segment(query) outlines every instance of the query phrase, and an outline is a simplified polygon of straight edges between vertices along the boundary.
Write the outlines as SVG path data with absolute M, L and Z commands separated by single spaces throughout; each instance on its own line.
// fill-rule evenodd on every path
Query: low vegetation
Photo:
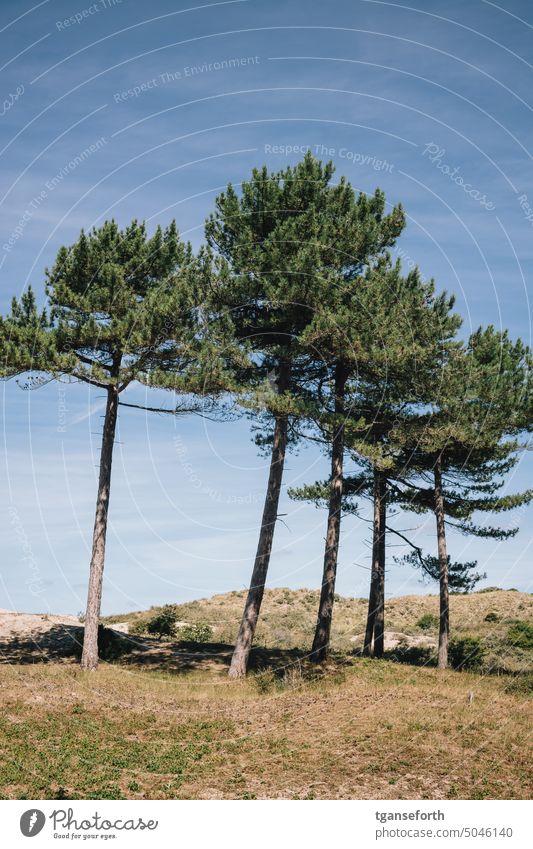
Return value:
M 522 673 L 530 666 L 531 632 L 533 628 L 533 595 L 495 588 L 487 592 L 451 595 L 450 600 L 450 615 L 457 645 L 467 638 L 479 638 L 483 672 Z M 211 640 L 228 646 L 233 644 L 239 623 L 245 591 L 237 591 L 196 601 L 104 618 L 106 624 L 128 623 L 129 632 L 140 635 L 151 633 L 149 625 L 163 615 L 171 607 L 174 621 L 183 623 L 175 632 L 174 639 L 202 643 Z M 318 591 L 305 589 L 295 590 L 281 588 L 266 590 L 256 636 L 257 649 L 298 650 L 305 655 L 312 643 L 318 600 Z M 395 597 L 387 601 L 386 634 L 390 644 L 385 656 L 407 663 L 430 664 L 434 661 L 438 623 L 439 600 L 436 595 Z M 354 599 L 336 595 L 336 612 L 332 627 L 332 651 L 342 655 L 356 653 L 362 648 L 368 604 L 367 599 Z
M 532 790 L 528 745 L 529 720 L 521 690 L 508 688 L 508 678 L 489 677 L 354 658 L 349 663 L 329 665 L 326 676 L 307 672 L 300 663 L 288 660 L 282 672 L 277 664 L 238 682 L 227 683 L 226 664 L 177 675 L 103 663 L 97 677 L 69 663 L 0 668 L 0 793 L 3 798 L 101 799 L 190 798 L 430 798 L 530 798 Z
M 510 626 L 507 637 L 510 643 L 515 647 L 525 649 L 533 649 L 533 625 L 525 621 L 517 620 Z
M 471 670 L 481 668 L 486 654 L 486 650 L 480 637 L 473 636 L 465 636 L 465 637 L 453 639 L 450 644 L 450 660 L 452 668 L 459 670 L 463 670 L 467 669 Z
M 160 611 L 153 616 L 144 624 L 144 629 L 147 633 L 157 635 L 160 640 L 163 636 L 168 637 L 175 637 L 176 629 L 176 623 L 178 618 L 176 610 L 176 605 L 165 605 Z
M 42 630 L 2 639 L 0 674 L 0 796 L 11 799 L 190 798 L 392 798 L 529 798 L 532 793 L 529 742 L 532 689 L 530 631 L 533 621 L 533 596 L 507 591 L 451 596 L 451 614 L 459 632 L 450 646 L 453 663 L 460 671 L 435 669 L 435 633 L 420 626 L 436 613 L 438 600 L 435 596 L 411 596 L 389 600 L 386 634 L 394 645 L 383 660 L 361 658 L 359 637 L 365 616 L 365 600 L 337 597 L 333 653 L 323 668 L 308 661 L 317 591 L 276 589 L 266 592 L 259 642 L 252 652 L 249 678 L 229 682 L 227 674 L 244 593 L 239 592 L 107 619 L 98 636 L 102 661 L 98 674 L 83 671 L 75 661 L 83 640 L 79 623 L 36 617 Z M 148 632 L 155 619 L 169 613 L 175 636 Z M 498 621 L 487 620 L 488 612 L 498 612 Z
M 422 615 L 416 624 L 419 629 L 426 630 L 434 630 L 438 628 L 439 620 L 438 616 L 430 613 L 427 613 Z

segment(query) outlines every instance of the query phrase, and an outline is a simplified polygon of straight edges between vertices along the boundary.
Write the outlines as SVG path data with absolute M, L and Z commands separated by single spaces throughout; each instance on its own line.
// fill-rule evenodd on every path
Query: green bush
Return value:
M 464 636 L 466 637 L 456 638 L 451 641 L 449 647 L 449 658 L 451 666 L 455 669 L 460 670 L 476 669 L 481 665 L 486 654 L 486 650 L 480 638 L 472 636 Z
M 533 674 L 527 674 L 525 675 L 513 675 L 510 681 L 506 684 L 505 689 L 506 692 L 533 698 Z
M 499 622 L 501 618 L 499 614 L 494 611 L 490 611 L 484 618 L 484 621 L 489 622 Z
M 162 607 L 159 612 L 146 623 L 146 631 L 151 634 L 156 634 L 160 640 L 163 636 L 170 637 L 175 636 L 176 631 L 177 613 L 175 605 L 170 604 Z
M 396 649 L 385 653 L 385 658 L 396 662 L 419 666 L 434 666 L 436 662 L 436 658 L 434 649 L 423 646 L 413 646 L 399 645 Z
M 190 624 L 184 627 L 180 631 L 180 639 L 187 642 L 204 643 L 208 642 L 212 639 L 213 633 L 212 627 L 206 623 L 199 622 L 199 623 Z
M 416 623 L 417 627 L 423 630 L 429 630 L 433 629 L 438 628 L 439 623 L 439 619 L 436 615 L 429 613 L 422 615 Z
M 526 649 L 533 649 L 533 626 L 526 622 L 521 620 L 516 620 L 511 626 L 508 631 L 508 640 L 516 647 Z

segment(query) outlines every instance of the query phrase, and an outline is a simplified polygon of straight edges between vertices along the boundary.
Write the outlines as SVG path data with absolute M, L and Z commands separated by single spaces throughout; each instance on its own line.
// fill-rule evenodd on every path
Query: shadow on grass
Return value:
M 481 676 L 500 677 L 505 681 L 505 688 L 506 692 L 529 696 L 533 695 L 533 674 L 530 664 L 524 664 L 523 669 L 510 669 L 504 662 L 498 663 L 492 662 L 464 669 L 463 671 Z M 383 659 L 390 662 L 406 664 L 417 667 L 435 668 L 437 664 L 436 652 L 424 647 L 401 647 L 384 653 Z M 456 667 L 455 672 L 461 673 L 461 669 Z M 449 668 L 453 669 L 451 663 Z
M 223 643 L 202 643 L 187 641 L 163 641 L 154 637 L 130 635 L 115 631 L 111 628 L 99 626 L 99 654 L 102 661 L 140 669 L 159 670 L 169 673 L 185 674 L 200 670 L 224 672 L 229 666 L 234 645 Z M 81 656 L 84 628 L 79 626 L 64 624 L 53 624 L 47 630 L 23 637 L 17 636 L 0 640 L 0 664 L 19 664 L 23 665 L 54 662 L 77 663 Z M 268 668 L 276 670 L 292 666 L 305 658 L 307 653 L 294 649 L 271 649 L 257 647 L 252 650 L 249 667 L 251 672 Z
M 232 644 L 210 642 L 176 641 L 163 642 L 143 636 L 142 638 L 131 637 L 132 648 L 117 661 L 123 665 L 181 674 L 197 671 L 207 671 L 225 673 L 229 667 L 234 647 Z M 303 651 L 292 649 L 270 649 L 258 647 L 251 651 L 248 671 L 253 672 L 267 668 L 276 669 L 292 666 L 306 656 Z
M 101 625 L 99 632 L 99 653 L 102 661 L 134 669 L 182 675 L 200 671 L 217 675 L 225 675 L 231 660 L 233 645 L 225 643 L 202 643 L 187 641 L 165 641 L 152 637 L 125 634 Z M 66 624 L 52 624 L 48 630 L 22 637 L 14 636 L 0 641 L 0 664 L 16 664 L 77 663 L 80 659 L 83 640 L 83 627 Z M 334 653 L 325 667 L 317 667 L 310 663 L 308 653 L 301 649 L 283 649 L 258 646 L 253 648 L 250 656 L 249 671 L 253 674 L 267 674 L 275 680 L 297 675 L 306 678 L 330 677 L 338 673 L 340 668 L 352 664 L 355 659 L 354 654 Z M 435 652 L 425 646 L 399 647 L 385 652 L 382 660 L 418 667 L 436 667 Z M 494 664 L 475 670 L 483 675 L 499 676 L 508 679 L 509 690 L 530 694 L 532 690 L 531 666 L 527 665 L 521 670 L 509 670 L 503 665 Z
M 422 667 L 436 667 L 436 654 L 431 648 L 419 646 L 406 646 L 404 647 L 399 647 L 384 652 L 383 659 L 388 661 Z

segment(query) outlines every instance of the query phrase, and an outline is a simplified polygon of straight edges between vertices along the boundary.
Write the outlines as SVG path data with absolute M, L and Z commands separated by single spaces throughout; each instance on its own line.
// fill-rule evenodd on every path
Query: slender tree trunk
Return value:
M 447 668 L 448 658 L 449 624 L 449 599 L 448 576 L 448 562 L 446 541 L 444 503 L 442 487 L 442 466 L 440 455 L 436 462 L 434 471 L 435 513 L 436 519 L 438 547 L 439 569 L 440 601 L 439 636 L 438 653 L 438 668 L 443 669 Z
M 269 476 L 259 539 L 250 586 L 238 635 L 229 670 L 229 677 L 236 678 L 246 675 L 248 662 L 264 592 L 278 510 L 286 449 L 288 424 L 286 416 L 277 416 L 276 420 Z
M 344 413 L 344 398 L 347 375 L 345 367 L 341 364 L 337 364 L 335 375 L 335 410 L 337 417 L 332 445 L 330 493 L 327 530 L 322 583 L 317 621 L 310 660 L 318 664 L 326 660 L 329 648 L 332 616 L 333 611 L 338 552 L 340 533 L 343 486 L 344 432 L 344 423 L 341 418 Z
M 376 612 L 374 626 L 374 657 L 379 658 L 383 657 L 384 649 L 385 587 L 386 533 L 386 513 L 387 483 L 384 474 L 379 474 L 380 492 L 379 506 L 380 512 L 380 523 L 378 545 L 378 560 L 379 564 L 377 589 Z
M 373 525 L 372 558 L 371 575 L 367 621 L 363 652 L 364 656 L 372 656 L 373 650 L 374 631 L 378 594 L 379 572 L 379 547 L 381 515 L 380 498 L 380 487 L 379 472 L 375 469 L 374 474 L 373 509 Z
M 118 389 L 114 386 L 108 388 L 106 410 L 104 420 L 100 462 L 99 482 L 93 536 L 92 554 L 91 558 L 82 656 L 81 665 L 83 669 L 96 670 L 98 663 L 98 628 L 100 615 L 108 513 L 113 449 L 118 411 Z

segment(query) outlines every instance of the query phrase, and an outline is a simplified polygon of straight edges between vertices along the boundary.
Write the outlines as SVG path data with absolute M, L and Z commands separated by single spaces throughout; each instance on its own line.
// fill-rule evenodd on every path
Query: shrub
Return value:
M 204 643 L 208 642 L 212 639 L 213 633 L 212 627 L 206 623 L 199 622 L 199 623 L 190 624 L 184 627 L 180 631 L 180 639 L 187 642 Z
M 533 698 L 533 674 L 527 674 L 525 675 L 513 675 L 504 688 L 506 692 Z
M 467 636 L 460 638 L 456 638 L 451 641 L 449 647 L 449 658 L 451 666 L 455 669 L 460 670 L 475 669 L 481 666 L 486 653 L 485 648 L 480 638 L 472 636 Z
M 128 653 L 134 648 L 128 638 L 116 632 L 111 629 L 99 624 L 98 629 L 98 653 L 101 660 L 110 661 L 117 659 L 123 655 Z M 76 629 L 75 635 L 76 641 L 74 652 L 75 656 L 81 658 L 83 643 L 84 629 Z
M 499 614 L 494 611 L 490 611 L 484 618 L 484 621 L 489 622 L 499 622 L 501 618 Z
M 173 637 L 176 631 L 177 613 L 175 605 L 166 605 L 161 608 L 160 612 L 150 619 L 145 626 L 148 633 L 157 635 L 160 639 L 164 636 Z
M 385 653 L 385 657 L 396 662 L 419 666 L 434 666 L 436 662 L 435 652 L 432 648 L 424 646 L 417 646 L 399 645 L 392 651 Z
M 508 640 L 516 647 L 526 649 L 533 649 L 533 626 L 526 622 L 521 620 L 516 620 L 511 626 L 508 631 Z
M 275 670 L 268 668 L 261 668 L 253 675 L 253 682 L 258 692 L 262 694 L 269 694 L 272 690 L 283 691 L 298 689 L 308 684 L 312 684 L 321 680 L 324 676 L 321 670 L 306 668 L 299 663 L 284 667 L 280 667 Z M 329 673 L 327 679 L 329 684 L 342 684 L 345 679 L 345 674 L 342 669 L 333 674 Z
M 422 615 L 416 623 L 417 627 L 423 630 L 428 630 L 437 628 L 439 624 L 439 619 L 436 615 L 429 613 Z
M 265 694 L 270 692 L 275 687 L 276 681 L 273 671 L 270 668 L 265 670 L 261 670 L 256 673 L 253 678 L 254 685 L 260 694 Z

